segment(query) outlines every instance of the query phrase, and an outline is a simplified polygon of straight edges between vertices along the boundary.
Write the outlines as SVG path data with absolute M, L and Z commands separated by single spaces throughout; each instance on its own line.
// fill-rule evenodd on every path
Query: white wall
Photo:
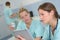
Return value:
M 42 0 L 1 0 L 0 3 L 0 4 L 3 3 L 3 5 L 6 1 L 10 1 L 11 2 L 11 6 L 14 10 L 14 8 L 19 8 L 25 5 L 27 5 L 32 4 L 36 2 L 40 1 Z

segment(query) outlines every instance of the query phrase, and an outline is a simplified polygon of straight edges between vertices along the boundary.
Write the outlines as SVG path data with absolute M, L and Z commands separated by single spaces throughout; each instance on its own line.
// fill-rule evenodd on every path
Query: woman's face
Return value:
M 51 13 L 47 11 L 45 11 L 41 9 L 39 9 L 38 13 L 39 11 L 39 16 L 42 22 L 46 24 L 49 23 L 49 22 L 51 18 L 51 14 L 50 16 Z
M 20 13 L 20 16 L 22 20 L 26 23 L 28 23 L 30 20 L 30 14 L 28 12 L 24 11 Z

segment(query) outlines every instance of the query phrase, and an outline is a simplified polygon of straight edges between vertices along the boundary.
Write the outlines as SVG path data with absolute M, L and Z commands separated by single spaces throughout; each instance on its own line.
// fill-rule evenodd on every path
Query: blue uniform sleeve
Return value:
M 45 26 L 45 28 L 42 40 L 49 40 L 49 26 Z
M 15 30 L 21 30 L 22 28 L 21 21 L 20 21 L 17 26 L 17 29 Z
M 42 24 L 41 25 L 40 21 L 37 21 L 36 25 L 37 27 L 35 31 L 36 37 L 42 37 L 43 35 L 43 30 L 44 32 Z

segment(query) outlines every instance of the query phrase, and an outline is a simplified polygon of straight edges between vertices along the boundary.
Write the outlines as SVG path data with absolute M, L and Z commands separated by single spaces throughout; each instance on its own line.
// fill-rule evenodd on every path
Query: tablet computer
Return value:
M 27 40 L 33 40 L 33 38 L 31 34 L 30 34 L 28 30 L 17 30 L 15 31 L 14 32 L 14 36 L 20 35 L 21 36 Z

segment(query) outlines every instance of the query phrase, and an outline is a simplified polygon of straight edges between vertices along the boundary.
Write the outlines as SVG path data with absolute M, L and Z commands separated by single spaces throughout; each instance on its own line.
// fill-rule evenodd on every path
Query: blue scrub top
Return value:
M 31 24 L 29 29 L 28 29 L 31 34 L 33 37 L 34 38 L 43 36 L 43 28 L 39 20 L 32 20 Z M 22 21 L 20 22 L 19 23 L 16 30 L 23 30 L 27 29 L 26 24 Z
M 49 40 L 49 25 L 45 25 L 45 28 L 42 40 Z
M 4 8 L 4 13 L 5 19 L 7 24 L 11 24 L 9 23 L 13 22 L 13 18 L 10 18 L 11 14 L 12 16 L 12 12 L 11 8 L 7 7 Z
M 51 36 L 51 40 L 60 40 L 60 19 L 58 19 L 58 22 L 57 27 L 54 32 L 54 36 L 52 33 L 52 30 L 50 34 L 49 32 L 49 26 L 47 26 L 45 32 L 44 33 L 43 40 L 48 40 L 49 38 L 49 33 Z M 50 30 L 51 30 L 51 29 L 50 28 Z

